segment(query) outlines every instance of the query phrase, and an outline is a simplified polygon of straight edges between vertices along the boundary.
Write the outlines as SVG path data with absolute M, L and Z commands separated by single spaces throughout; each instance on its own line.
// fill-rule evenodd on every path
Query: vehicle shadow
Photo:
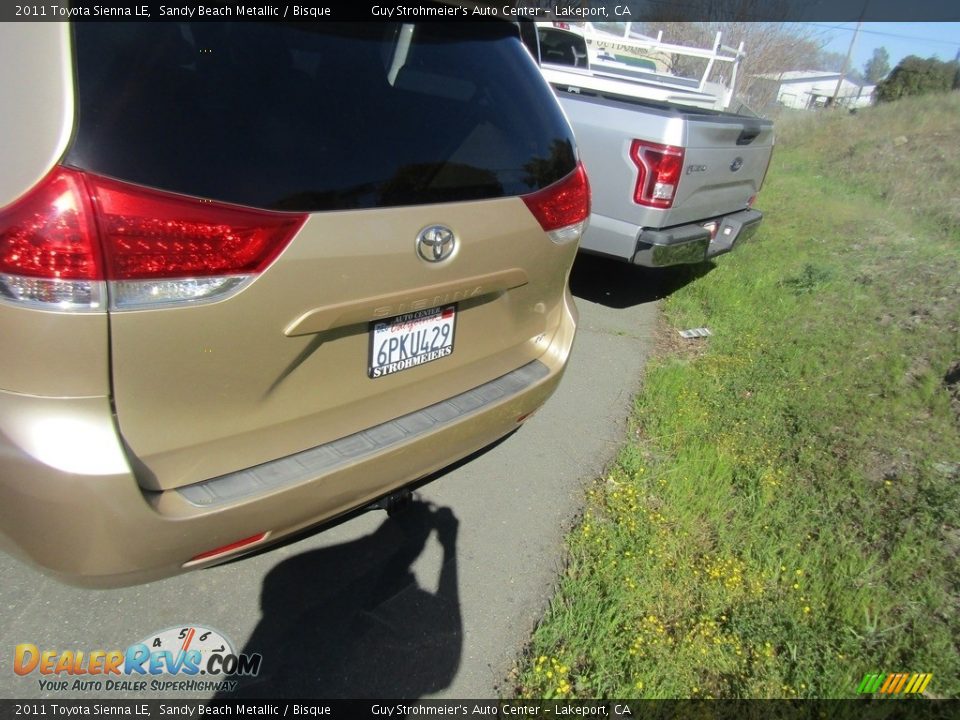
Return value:
M 261 596 L 262 618 L 242 652 L 263 654 L 262 670 L 258 677 L 242 679 L 234 692 L 218 694 L 217 699 L 271 697 L 369 698 L 417 698 L 450 685 L 458 668 L 462 650 L 462 625 L 458 592 L 456 552 L 458 522 L 451 509 L 414 499 L 401 513 L 387 518 L 376 531 L 358 540 L 307 552 L 278 564 L 265 578 Z M 420 587 L 411 568 L 434 531 L 444 553 L 436 593 Z
M 622 309 L 662 299 L 713 270 L 715 265 L 712 261 L 694 265 L 681 265 L 656 269 L 636 266 L 620 261 L 581 252 L 577 256 L 570 278 L 571 291 L 576 297 L 612 308 Z

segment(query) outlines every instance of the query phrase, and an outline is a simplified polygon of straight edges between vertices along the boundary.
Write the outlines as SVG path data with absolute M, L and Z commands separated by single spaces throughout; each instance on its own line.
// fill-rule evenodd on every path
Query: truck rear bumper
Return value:
M 738 241 L 751 237 L 757 230 L 762 220 L 762 213 L 755 210 L 744 210 L 700 224 L 691 224 L 662 229 L 641 229 L 632 263 L 649 267 L 663 267 L 672 265 L 701 263 L 708 259 L 730 251 Z M 712 235 L 709 222 L 717 223 L 716 233 Z

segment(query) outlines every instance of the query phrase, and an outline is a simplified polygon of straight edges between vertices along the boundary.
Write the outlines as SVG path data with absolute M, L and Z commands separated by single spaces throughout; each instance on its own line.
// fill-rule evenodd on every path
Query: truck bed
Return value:
M 772 122 L 758 117 L 719 110 L 728 107 L 734 87 L 716 86 L 717 93 L 708 92 L 709 63 L 700 82 L 656 72 L 612 72 L 590 66 L 587 42 L 581 34 L 540 23 L 534 33 L 528 33 L 531 52 L 561 103 L 576 133 L 580 154 L 591 181 L 593 210 L 588 228 L 582 236 L 580 250 L 648 266 L 696 263 L 732 249 L 737 242 L 754 233 L 763 215 L 752 208 L 770 161 L 774 140 Z M 733 76 L 743 55 L 743 44 L 734 55 L 722 56 L 719 34 L 711 51 L 652 42 L 655 47 L 672 52 L 733 64 Z
M 647 264 L 643 257 L 637 258 L 645 233 L 692 224 L 701 227 L 718 218 L 749 209 L 763 181 L 774 143 L 772 122 L 762 118 L 581 87 L 565 82 L 552 85 L 575 130 L 582 158 L 593 186 L 593 216 L 580 245 L 583 250 Z M 635 140 L 683 150 L 682 169 L 670 208 L 652 207 L 638 203 L 634 197 L 640 171 L 630 152 Z

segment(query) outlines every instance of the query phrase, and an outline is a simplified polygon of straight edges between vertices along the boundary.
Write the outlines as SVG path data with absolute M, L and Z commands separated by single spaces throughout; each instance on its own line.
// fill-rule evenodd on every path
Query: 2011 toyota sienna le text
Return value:
M 556 389 L 571 348 L 577 315 L 566 282 L 589 207 L 589 191 L 568 124 L 511 23 L 294 24 L 278 23 L 92 23 L 9 24 L 0 28 L 0 100 L 0 338 L 0 539 L 6 549 L 71 583 L 98 586 L 132 584 L 223 561 L 367 504 L 479 449 L 513 430 Z

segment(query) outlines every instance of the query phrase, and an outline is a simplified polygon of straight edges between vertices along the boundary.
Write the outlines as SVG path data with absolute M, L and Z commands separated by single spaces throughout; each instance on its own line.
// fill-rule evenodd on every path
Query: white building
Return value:
M 871 104 L 874 85 L 860 86 L 844 78 L 837 94 L 837 83 L 840 78 L 840 73 L 827 71 L 790 71 L 778 74 L 769 74 L 758 76 L 778 83 L 776 102 L 787 107 L 805 109 L 825 106 L 831 103 L 836 92 L 839 105 L 846 107 L 863 107 Z

